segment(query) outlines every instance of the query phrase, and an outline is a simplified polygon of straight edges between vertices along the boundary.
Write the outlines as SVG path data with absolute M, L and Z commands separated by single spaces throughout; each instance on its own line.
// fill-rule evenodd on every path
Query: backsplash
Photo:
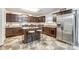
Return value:
M 20 23 L 12 22 L 7 22 L 6 25 L 6 27 L 20 27 L 21 26 Z
M 7 22 L 6 25 L 6 27 L 21 27 L 23 25 L 37 25 L 50 26 L 57 26 L 56 23 L 52 22 L 54 23 L 26 23 L 22 22 L 24 23 L 12 22 Z

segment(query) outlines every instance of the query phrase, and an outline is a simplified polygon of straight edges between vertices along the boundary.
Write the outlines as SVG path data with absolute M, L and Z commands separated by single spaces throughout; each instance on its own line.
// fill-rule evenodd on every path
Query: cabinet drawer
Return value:
M 6 36 L 13 36 L 14 34 L 12 29 L 7 28 L 6 31 Z

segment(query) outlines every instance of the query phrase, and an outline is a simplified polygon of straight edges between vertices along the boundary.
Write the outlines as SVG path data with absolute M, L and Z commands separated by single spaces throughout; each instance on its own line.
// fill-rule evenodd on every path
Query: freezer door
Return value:
M 62 21 L 62 16 L 57 16 L 57 40 L 61 40 L 62 42 L 63 38 L 63 34 L 62 36 L 63 33 L 61 28 L 63 20 Z
M 60 27 L 58 27 L 57 30 L 57 40 L 61 40 L 62 42 L 63 38 L 63 33 Z
M 72 44 L 73 40 L 73 32 L 72 34 L 73 29 L 73 25 L 74 15 L 64 15 L 63 18 L 64 23 L 63 24 L 63 41 L 67 42 L 68 43 Z

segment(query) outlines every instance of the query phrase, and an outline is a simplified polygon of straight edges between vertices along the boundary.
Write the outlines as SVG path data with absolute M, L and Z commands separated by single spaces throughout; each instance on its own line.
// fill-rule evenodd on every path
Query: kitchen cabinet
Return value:
M 41 18 L 41 22 L 45 22 L 45 16 L 41 16 L 43 17 L 39 17 Z
M 45 22 L 45 16 L 35 17 L 32 16 L 28 16 L 28 22 L 35 22 L 39 23 L 40 22 Z
M 11 14 L 7 13 L 6 16 L 6 22 L 16 22 L 17 21 L 17 17 L 19 17 L 15 14 Z
M 23 30 L 19 27 L 15 27 L 17 28 L 6 28 L 6 37 L 11 37 L 21 35 L 23 35 Z
M 11 14 L 6 14 L 6 22 L 11 22 L 13 20 L 9 20 L 13 17 L 12 16 Z
M 45 22 L 45 16 L 42 16 L 37 18 L 37 22 Z
M 43 27 L 42 30 L 43 30 L 43 34 L 45 34 L 49 36 L 57 38 L 56 37 L 56 33 L 57 29 L 55 28 L 47 27 Z
M 13 33 L 13 32 L 12 28 L 6 28 L 6 37 L 11 36 L 15 35 Z
M 59 12 L 53 13 L 59 15 L 69 14 L 67 13 L 72 13 L 72 9 L 67 9 L 69 10 L 60 10 Z
M 33 16 L 28 16 L 28 22 L 33 22 L 33 18 L 34 20 Z
M 21 15 L 14 14 L 6 13 L 6 22 L 27 22 L 27 17 L 25 15 L 24 17 Z

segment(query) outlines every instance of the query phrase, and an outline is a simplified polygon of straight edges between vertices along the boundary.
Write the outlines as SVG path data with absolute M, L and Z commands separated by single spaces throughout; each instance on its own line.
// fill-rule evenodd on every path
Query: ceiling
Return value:
M 41 10 L 38 12 L 34 12 L 27 10 L 25 10 L 21 8 L 6 8 L 7 11 L 16 12 L 21 13 L 25 13 L 23 14 L 30 15 L 28 14 L 35 16 L 39 16 L 46 15 L 57 11 L 61 8 L 38 8 Z

